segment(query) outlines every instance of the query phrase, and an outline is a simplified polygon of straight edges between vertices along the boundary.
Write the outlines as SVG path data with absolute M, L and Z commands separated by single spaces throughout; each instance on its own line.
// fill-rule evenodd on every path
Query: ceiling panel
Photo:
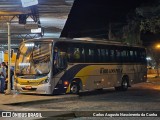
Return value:
M 7 37 L 8 34 L 7 29 L 8 31 L 7 25 L 7 21 L 10 21 L 11 25 L 11 43 L 16 44 L 18 44 L 23 41 L 23 39 L 27 40 L 35 37 L 59 37 L 61 32 L 63 28 L 71 8 L 74 1 L 75 0 L 38 0 L 39 4 L 35 6 L 23 8 L 20 0 L 0 0 L 0 46 L 2 46 L 2 44 L 7 44 L 8 36 Z M 40 34 L 31 34 L 31 30 L 29 29 L 25 29 L 25 25 L 23 24 L 19 24 L 19 15 L 22 14 L 26 14 L 27 16 L 27 23 L 25 24 L 38 24 L 40 28 L 41 27 L 42 27 L 44 32 L 44 36 L 40 36 Z M 37 21 L 35 23 L 35 16 Z

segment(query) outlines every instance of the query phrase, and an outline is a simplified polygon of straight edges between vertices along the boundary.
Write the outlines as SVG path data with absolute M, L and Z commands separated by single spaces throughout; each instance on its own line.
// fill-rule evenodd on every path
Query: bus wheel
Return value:
M 79 85 L 76 83 L 72 83 L 70 89 L 70 93 L 74 94 L 78 94 L 79 92 Z
M 126 77 L 122 79 L 121 88 L 122 91 L 127 91 L 129 85 L 128 78 L 129 77 Z

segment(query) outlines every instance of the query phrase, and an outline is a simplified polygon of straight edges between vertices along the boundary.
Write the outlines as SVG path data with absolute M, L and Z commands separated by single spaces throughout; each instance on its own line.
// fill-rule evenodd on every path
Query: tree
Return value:
M 141 33 L 152 32 L 150 33 L 159 34 L 160 32 L 160 0 L 155 0 L 152 2 L 147 2 L 142 5 L 134 10 L 136 11 L 134 12 L 130 12 L 127 17 L 128 23 L 128 25 L 126 25 L 123 27 L 124 37 L 125 41 L 130 43 L 133 44 L 142 44 L 142 40 L 140 38 Z

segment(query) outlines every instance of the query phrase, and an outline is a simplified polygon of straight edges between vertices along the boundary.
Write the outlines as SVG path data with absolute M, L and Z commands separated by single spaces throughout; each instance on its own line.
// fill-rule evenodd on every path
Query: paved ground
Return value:
M 39 95 L 35 95 L 19 94 L 15 93 L 17 92 L 12 91 L 12 94 L 8 95 L 2 94 L 0 94 L 0 116 L 2 115 L 1 112 L 12 112 L 12 115 L 14 111 L 19 112 L 17 113 L 22 113 L 22 114 L 27 111 L 29 113 L 37 113 L 37 111 L 48 111 L 48 112 L 50 114 L 46 116 L 50 116 L 51 113 L 49 111 L 52 111 L 51 109 L 45 108 L 42 109 L 38 107 L 39 108 L 33 107 L 27 107 L 29 105 L 40 104 L 45 102 L 45 103 L 57 101 L 68 100 L 76 99 L 79 96 L 77 95 L 69 95 L 71 94 L 65 95 L 49 96 Z M 11 120 L 16 120 L 23 119 L 21 118 L 16 118 L 18 117 L 13 118 L 13 117 L 9 119 L 8 117 L 6 118 L 0 118 L 0 120 L 8 120 L 13 119 Z M 55 115 L 61 115 L 63 113 L 64 115 L 64 112 L 59 112 L 54 114 Z M 22 120 L 28 119 L 32 120 L 37 118 L 23 118 L 24 119 Z M 65 112 L 65 114 L 69 115 L 71 113 L 69 112 Z M 27 105 L 27 106 L 23 106 L 23 105 Z M 46 112 L 45 113 L 46 115 Z M 39 117 L 38 118 L 39 120 Z
M 74 118 L 77 116 L 82 116 L 79 114 L 81 114 L 85 115 L 86 111 L 95 111 L 99 110 L 106 111 L 154 111 L 160 111 L 160 78 L 156 78 L 155 75 L 148 75 L 148 79 L 146 83 L 142 83 L 134 85 L 134 86 L 127 91 L 125 92 L 117 92 L 113 89 L 107 89 L 103 91 L 91 92 L 82 93 L 80 96 L 72 95 L 47 96 L 33 95 L 26 95 L 18 94 L 8 95 L 0 94 L 0 110 L 5 111 L 3 110 L 10 111 L 53 111 L 50 113 L 48 112 L 49 116 L 59 115 L 60 114 L 69 115 L 71 119 L 96 119 L 94 120 L 101 119 L 109 119 L 107 118 L 100 117 L 92 118 L 88 117 L 82 118 Z M 151 118 L 150 116 L 150 120 L 152 119 L 156 119 L 158 118 Z M 145 117 L 146 120 L 149 119 Z M 53 113 L 54 110 L 54 114 Z
M 27 104 L 25 103 L 31 104 L 45 102 L 54 101 L 61 100 L 65 99 L 65 100 L 69 99 L 73 99 L 77 97 L 79 95 L 62 95 L 52 96 L 36 95 L 19 94 L 18 94 L 13 92 L 14 93 L 9 95 L 1 94 L 0 95 L 0 110 L 16 110 L 16 111 L 21 110 L 38 110 L 34 108 L 23 108 L 23 107 L 20 109 L 16 107 L 12 106 L 7 106 L 10 105 L 14 105 L 16 106 L 18 103 L 18 105 Z

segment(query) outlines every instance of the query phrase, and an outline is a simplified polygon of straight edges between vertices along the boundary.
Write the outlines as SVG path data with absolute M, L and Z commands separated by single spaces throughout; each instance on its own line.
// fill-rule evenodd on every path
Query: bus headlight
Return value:
M 46 79 L 40 82 L 40 84 L 45 84 L 49 82 L 49 78 Z

